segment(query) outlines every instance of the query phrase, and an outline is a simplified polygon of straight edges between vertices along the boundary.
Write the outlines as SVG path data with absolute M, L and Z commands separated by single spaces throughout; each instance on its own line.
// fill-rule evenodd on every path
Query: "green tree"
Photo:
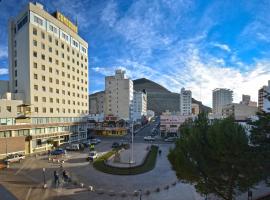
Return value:
M 168 157 L 177 176 L 181 181 L 194 184 L 197 191 L 203 194 L 207 194 L 212 193 L 226 200 L 232 200 L 235 196 L 237 192 L 245 192 L 256 183 L 261 180 L 260 167 L 258 164 L 260 157 L 248 143 L 249 141 L 244 129 L 231 118 L 220 120 L 216 120 L 210 123 L 209 122 L 205 114 L 200 114 L 195 121 L 189 121 L 181 127 L 181 137 L 176 143 L 175 148 L 170 151 Z

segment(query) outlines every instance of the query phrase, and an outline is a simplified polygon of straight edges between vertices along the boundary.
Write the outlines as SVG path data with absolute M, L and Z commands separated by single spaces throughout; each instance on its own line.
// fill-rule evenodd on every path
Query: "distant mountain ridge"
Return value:
M 179 97 L 180 93 L 174 93 L 157 83 L 148 79 L 144 78 L 140 78 L 140 79 L 133 80 L 133 84 L 134 90 L 139 91 L 145 89 L 147 93 L 147 109 L 155 111 L 155 113 L 159 115 L 163 112 L 167 110 L 172 111 L 179 111 L 180 107 Z M 196 103 L 199 105 L 200 111 L 208 112 L 212 111 L 210 110 L 212 109 L 204 105 L 199 101 L 193 98 L 192 99 L 192 103 Z

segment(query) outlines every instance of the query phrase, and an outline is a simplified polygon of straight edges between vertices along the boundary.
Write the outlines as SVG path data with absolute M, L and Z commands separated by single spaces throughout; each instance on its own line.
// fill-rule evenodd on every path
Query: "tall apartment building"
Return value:
M 106 76 L 105 79 L 105 116 L 112 115 L 119 118 L 119 119 L 130 120 L 132 116 L 133 110 L 133 81 L 128 78 L 126 78 L 125 73 L 125 71 L 119 69 L 115 71 L 115 75 L 113 76 Z
M 133 115 L 132 118 L 134 121 L 138 121 L 142 119 L 142 116 L 147 116 L 147 94 L 145 90 L 141 91 L 134 91 L 133 111 Z
M 0 157 L 9 153 L 16 152 L 22 152 L 28 154 L 47 150 L 66 142 L 75 141 L 87 138 L 87 121 L 84 115 L 88 113 L 88 44 L 78 34 L 78 28 L 60 12 L 56 12 L 51 14 L 46 11 L 40 3 L 28 3 L 26 7 L 20 12 L 18 16 L 10 20 L 9 25 L 9 39 L 8 43 L 9 63 L 9 83 L 8 92 L 0 103 L 0 107 L 5 107 L 9 111 L 10 107 L 15 110 L 9 113 L 3 112 L 0 116 Z M 6 86 L 0 90 L 6 90 Z
M 9 71 L 10 89 L 12 93 L 19 93 L 23 94 L 23 102 L 31 106 L 31 117 L 76 117 L 88 113 L 88 58 L 87 54 L 88 44 L 78 34 L 77 27 L 59 12 L 56 12 L 52 15 L 45 11 L 42 5 L 37 3 L 35 4 L 29 3 L 27 7 L 14 19 L 9 22 Z
M 222 110 L 223 106 L 228 105 L 226 104 L 231 104 L 233 100 L 233 91 L 229 89 L 221 88 L 216 88 L 218 89 L 214 89 L 212 93 L 212 98 L 213 114 L 220 115 L 222 115 Z
M 258 107 L 260 111 L 270 112 L 270 102 L 267 98 L 266 96 L 267 94 L 270 95 L 270 79 L 267 86 L 263 86 L 263 87 L 259 89 L 258 94 Z
M 180 114 L 183 115 L 190 115 L 192 112 L 192 94 L 190 90 L 185 90 L 185 88 L 182 88 L 180 94 Z
M 101 114 L 103 113 L 104 115 L 105 105 L 105 92 L 103 91 L 99 91 L 101 92 L 97 92 L 93 94 L 89 95 L 89 113 L 92 114 Z

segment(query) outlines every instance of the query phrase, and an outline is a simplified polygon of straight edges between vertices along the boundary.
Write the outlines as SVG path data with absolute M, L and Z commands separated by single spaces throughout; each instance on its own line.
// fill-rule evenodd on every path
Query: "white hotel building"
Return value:
M 88 43 L 81 38 L 78 34 L 78 27 L 75 25 L 59 12 L 51 14 L 46 11 L 40 3 L 28 3 L 16 18 L 10 20 L 9 25 L 9 39 L 8 43 L 9 51 L 9 85 L 6 90 L 10 95 L 1 94 L 1 96 L 8 96 L 15 100 L 21 100 L 24 104 L 10 109 L 16 109 L 20 117 L 16 116 L 11 120 L 6 119 L 8 116 L 1 113 L 7 106 L 0 109 L 1 122 L 0 129 L 0 155 L 5 151 L 1 142 L 2 137 L 8 137 L 11 143 L 16 137 L 20 137 L 20 148 L 14 147 L 17 150 L 23 148 L 26 154 L 50 149 L 52 147 L 48 144 L 48 140 L 52 141 L 53 145 L 58 145 L 64 142 L 80 140 L 86 138 L 86 133 L 87 125 L 83 116 L 88 113 Z M 9 152 L 15 151 L 10 144 Z

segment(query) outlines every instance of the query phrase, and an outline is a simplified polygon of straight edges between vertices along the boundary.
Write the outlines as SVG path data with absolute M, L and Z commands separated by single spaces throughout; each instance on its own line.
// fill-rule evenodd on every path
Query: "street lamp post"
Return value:
M 142 190 L 140 189 L 138 190 L 139 194 L 139 200 L 142 200 Z
M 43 170 L 43 182 L 44 180 L 43 188 L 46 189 L 47 187 L 45 173 L 46 169 L 44 167 Z

